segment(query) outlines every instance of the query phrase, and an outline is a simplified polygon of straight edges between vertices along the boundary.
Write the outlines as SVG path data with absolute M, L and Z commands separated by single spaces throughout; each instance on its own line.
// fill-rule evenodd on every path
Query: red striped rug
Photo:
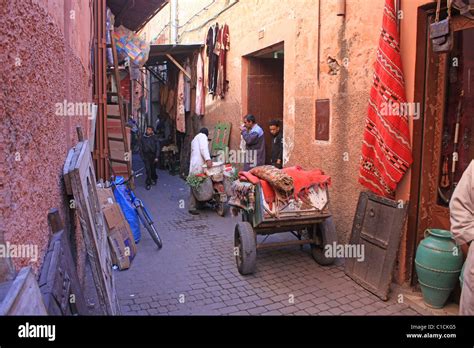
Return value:
M 386 0 L 385 4 L 381 34 L 374 69 L 373 85 L 371 89 L 362 149 L 361 164 L 359 182 L 375 193 L 393 199 L 397 185 L 408 169 L 412 162 L 412 158 L 408 120 L 408 115 L 399 112 L 406 104 L 405 88 L 400 49 L 394 0 Z

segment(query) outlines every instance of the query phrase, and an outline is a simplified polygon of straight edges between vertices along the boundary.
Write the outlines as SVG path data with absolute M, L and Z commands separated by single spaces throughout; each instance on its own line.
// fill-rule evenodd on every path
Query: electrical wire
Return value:
M 187 22 L 182 25 L 178 26 L 178 29 L 181 29 L 190 23 L 193 19 L 197 17 L 203 12 L 208 10 L 210 6 L 212 6 L 216 1 L 217 0 L 212 0 L 210 3 L 197 12 L 191 17 L 189 18 Z M 154 41 L 161 36 L 161 35 L 165 30 L 171 26 L 171 21 L 169 21 L 160 31 L 153 39 L 152 41 Z
M 235 5 L 239 2 L 239 0 L 235 0 L 234 2 L 228 5 L 223 9 L 217 13 L 217 14 L 210 18 L 200 25 L 196 27 L 182 32 L 179 38 L 181 38 L 187 33 L 189 33 L 195 31 L 200 30 L 206 26 L 206 25 L 215 20 L 223 13 Z
M 178 26 L 178 29 L 182 29 L 184 27 L 189 23 L 196 17 L 197 17 L 203 12 L 208 10 L 210 6 L 212 6 L 216 1 L 217 0 L 212 0 L 208 5 L 204 7 L 199 11 L 191 17 L 189 18 L 187 22 L 180 26 Z

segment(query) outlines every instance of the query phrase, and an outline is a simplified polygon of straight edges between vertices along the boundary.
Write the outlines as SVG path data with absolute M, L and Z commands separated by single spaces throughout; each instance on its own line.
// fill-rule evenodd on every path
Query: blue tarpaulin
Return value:
M 130 201 L 129 196 L 126 191 L 128 187 L 120 184 L 124 182 L 124 177 L 117 176 L 115 180 L 116 188 L 114 191 L 114 195 L 117 202 L 121 208 L 124 215 L 129 224 L 136 243 L 140 241 L 141 237 L 140 224 L 139 218 L 135 210 L 135 209 Z

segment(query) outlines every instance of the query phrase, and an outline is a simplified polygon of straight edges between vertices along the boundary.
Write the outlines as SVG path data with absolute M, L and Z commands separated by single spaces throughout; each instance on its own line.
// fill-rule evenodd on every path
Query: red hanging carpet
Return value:
M 359 182 L 375 193 L 393 199 L 397 185 L 412 163 L 412 157 L 408 121 L 408 116 L 399 110 L 405 109 L 406 99 L 398 32 L 394 4 L 394 0 L 386 0 L 383 16 L 383 21 L 377 56 L 374 67 L 373 85 L 370 92 L 370 97 L 363 143 Z

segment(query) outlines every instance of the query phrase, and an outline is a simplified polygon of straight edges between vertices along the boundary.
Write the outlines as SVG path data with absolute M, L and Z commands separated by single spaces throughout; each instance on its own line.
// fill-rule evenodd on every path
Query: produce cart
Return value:
M 327 186 L 310 188 L 303 199 L 295 197 L 283 202 L 276 201 L 270 206 L 265 198 L 261 184 L 239 183 L 248 186 L 247 198 L 250 206 L 242 206 L 234 201 L 229 203 L 242 215 L 242 222 L 238 222 L 235 227 L 234 238 L 234 253 L 238 269 L 241 274 L 245 275 L 254 273 L 256 265 L 257 250 L 294 245 L 310 244 L 312 256 L 316 262 L 322 265 L 331 265 L 336 258 L 325 256 L 324 245 L 331 245 L 337 241 L 334 223 L 328 207 L 329 199 Z M 295 238 L 291 240 L 280 242 L 265 243 L 266 238 L 261 243 L 257 243 L 257 235 L 269 235 L 283 232 L 290 232 Z

